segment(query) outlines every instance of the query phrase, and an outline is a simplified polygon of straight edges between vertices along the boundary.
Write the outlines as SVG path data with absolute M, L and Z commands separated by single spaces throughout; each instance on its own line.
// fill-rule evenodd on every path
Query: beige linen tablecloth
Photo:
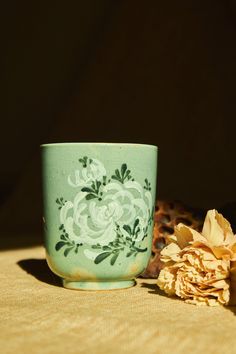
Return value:
M 154 280 L 139 279 L 135 287 L 124 290 L 97 292 L 88 292 L 69 290 L 62 288 L 57 277 L 50 272 L 45 262 L 43 246 L 0 252 L 1 283 L 0 306 L 1 315 L 0 328 L 0 348 L 2 354 L 13 353 L 19 354 L 56 353 L 92 353 L 133 353 L 137 354 L 162 353 L 236 353 L 236 309 L 219 307 L 215 308 L 202 307 L 200 308 L 186 304 L 180 300 L 166 297 L 157 289 Z

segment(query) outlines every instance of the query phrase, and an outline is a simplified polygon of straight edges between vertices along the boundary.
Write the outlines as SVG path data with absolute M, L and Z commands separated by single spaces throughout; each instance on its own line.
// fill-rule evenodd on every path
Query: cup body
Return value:
M 134 279 L 145 270 L 151 254 L 153 227 L 153 218 L 156 193 L 157 147 L 152 145 L 136 144 L 84 143 L 61 143 L 59 144 L 46 144 L 41 146 L 42 154 L 45 236 L 46 257 L 48 264 L 52 271 L 63 279 L 63 284 L 66 288 L 92 290 L 124 288 L 134 285 Z

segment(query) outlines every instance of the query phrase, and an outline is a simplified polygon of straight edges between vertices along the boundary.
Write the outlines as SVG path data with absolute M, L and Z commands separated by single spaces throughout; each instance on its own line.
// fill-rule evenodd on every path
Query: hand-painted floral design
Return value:
M 68 176 L 68 183 L 73 187 L 83 187 L 90 186 L 92 182 L 97 181 L 97 182 L 102 180 L 104 175 L 105 177 L 106 175 L 106 171 L 103 165 L 99 160 L 95 159 L 91 159 L 85 156 L 85 157 L 78 159 L 82 166 L 82 169 L 75 170 L 74 177 Z
M 109 264 L 114 265 L 120 253 L 125 251 L 126 257 L 136 256 L 139 252 L 146 252 L 148 248 L 141 246 L 152 225 L 154 208 L 151 192 L 151 185 L 147 178 L 144 181 L 144 186 L 138 183 L 132 176 L 131 172 L 124 162 L 109 178 L 103 163 L 96 159 L 85 157 L 79 159 L 81 168 L 75 171 L 74 176 L 70 175 L 68 178 L 69 185 L 77 190 L 77 192 L 73 200 L 66 200 L 62 197 L 57 198 L 56 202 L 58 205 L 60 221 L 59 231 L 61 231 L 60 240 L 55 247 L 57 251 L 63 248 L 65 257 L 72 251 L 78 254 L 78 250 L 81 246 L 85 256 L 98 264 L 107 258 L 111 259 Z

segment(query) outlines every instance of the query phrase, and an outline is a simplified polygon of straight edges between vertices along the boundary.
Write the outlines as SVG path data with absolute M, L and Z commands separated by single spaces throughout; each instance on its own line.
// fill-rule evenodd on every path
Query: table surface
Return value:
M 42 246 L 11 250 L 5 250 L 0 253 L 1 284 L 0 303 L 0 346 L 2 353 L 26 354 L 31 353 L 58 353 L 96 353 L 102 354 L 111 353 L 146 353 L 164 354 L 169 353 L 236 353 L 236 308 L 211 307 L 197 307 L 193 305 L 186 304 L 181 300 L 165 296 L 157 287 L 154 280 L 138 279 L 136 286 L 130 289 L 96 292 L 68 290 L 62 287 L 58 278 L 48 269 L 45 259 L 45 254 Z

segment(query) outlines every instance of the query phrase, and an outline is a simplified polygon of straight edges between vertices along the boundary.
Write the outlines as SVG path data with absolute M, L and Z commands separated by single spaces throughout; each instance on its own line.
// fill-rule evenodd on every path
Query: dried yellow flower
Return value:
M 204 223 L 202 233 L 182 224 L 178 224 L 175 228 L 174 235 L 170 236 L 171 243 L 162 250 L 161 255 L 161 260 L 164 266 L 160 273 L 156 284 L 169 295 L 176 295 L 186 300 L 186 302 L 199 305 L 207 305 L 214 306 L 219 304 L 226 305 L 230 303 L 236 303 L 236 237 L 233 232 L 229 223 L 224 217 L 215 210 L 210 210 L 207 214 Z

